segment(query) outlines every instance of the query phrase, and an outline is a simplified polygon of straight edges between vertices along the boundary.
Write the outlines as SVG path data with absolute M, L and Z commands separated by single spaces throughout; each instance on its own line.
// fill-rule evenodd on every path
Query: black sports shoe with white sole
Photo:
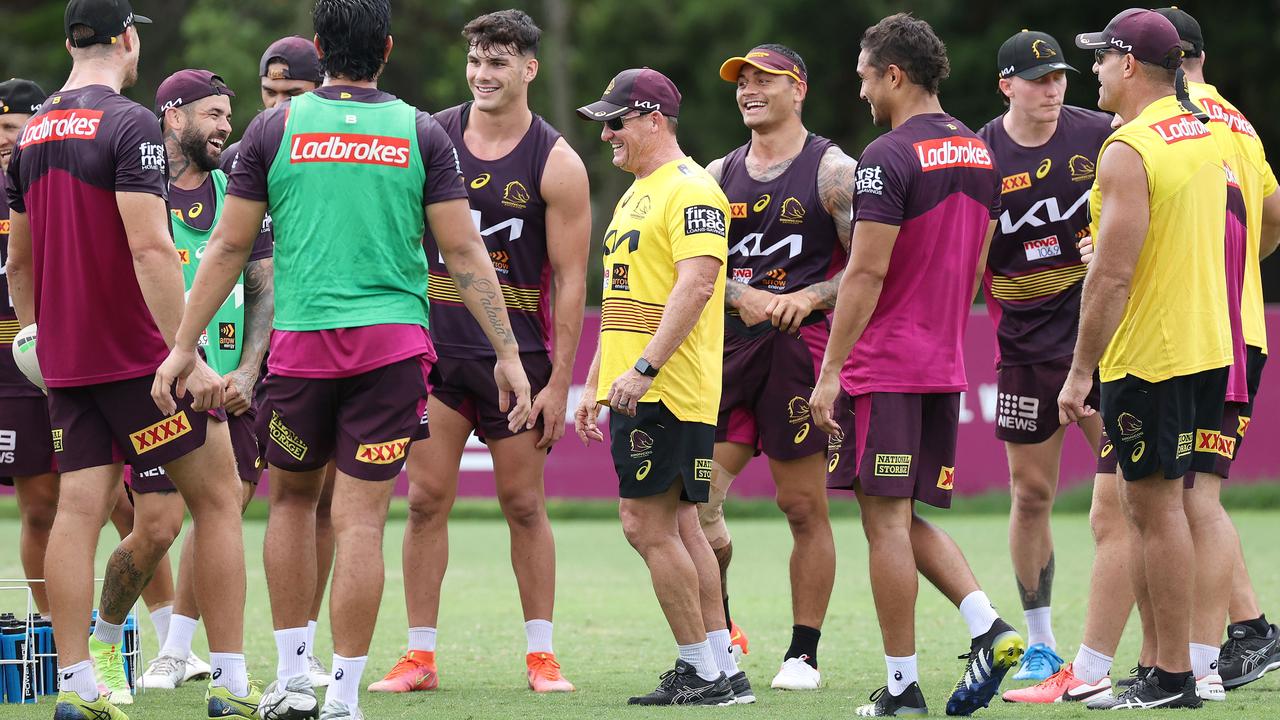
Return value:
M 1185 708 L 1192 709 L 1202 707 L 1202 701 L 1196 691 L 1195 677 L 1189 675 L 1180 690 L 1172 692 L 1164 690 L 1157 682 L 1154 669 L 1149 676 L 1140 679 L 1119 695 L 1109 699 L 1090 702 L 1086 707 L 1096 710 L 1139 710 L 1159 708 Z
M 746 674 L 744 670 L 740 670 L 729 679 L 730 684 L 736 704 L 751 704 L 757 701 Z
M 1273 624 L 1269 625 L 1267 635 L 1260 635 L 1251 625 L 1241 624 L 1231 624 L 1228 629 L 1228 638 L 1221 648 L 1219 662 L 1219 673 L 1223 680 L 1224 689 L 1230 690 L 1243 686 L 1256 680 L 1266 673 L 1280 668 L 1280 628 Z
M 628 704 L 637 705 L 713 705 L 717 706 L 736 704 L 736 699 L 728 678 L 721 672 L 716 680 L 705 680 L 698 675 L 694 667 L 683 660 L 677 660 L 674 668 L 663 673 L 660 677 L 660 682 L 655 690 L 645 695 L 628 698 Z
M 901 694 L 896 696 L 889 693 L 887 686 L 882 686 L 869 696 L 871 703 L 857 707 L 854 714 L 864 717 L 877 717 L 923 715 L 928 713 L 925 699 L 917 682 L 913 682 L 905 688 Z

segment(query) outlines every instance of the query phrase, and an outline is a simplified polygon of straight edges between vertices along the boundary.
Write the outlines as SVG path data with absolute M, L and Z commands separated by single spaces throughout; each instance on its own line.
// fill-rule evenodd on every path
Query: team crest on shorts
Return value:
M 1120 438 L 1125 441 L 1130 441 L 1142 436 L 1143 432 L 1143 424 L 1139 419 L 1130 413 L 1126 412 L 1122 412 L 1117 419 L 1117 423 L 1120 433 Z
M 654 442 L 651 436 L 643 430 L 636 429 L 631 432 L 629 437 L 630 443 L 631 457 L 634 459 L 640 459 L 651 455 Z

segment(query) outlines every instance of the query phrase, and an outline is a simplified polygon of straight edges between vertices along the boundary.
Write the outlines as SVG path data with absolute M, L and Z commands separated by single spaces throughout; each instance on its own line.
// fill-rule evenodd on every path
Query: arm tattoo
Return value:
M 1053 580 L 1055 569 L 1055 562 L 1053 553 L 1051 552 L 1046 566 L 1040 570 L 1037 587 L 1028 589 L 1017 579 L 1017 585 L 1023 608 L 1027 610 L 1050 606 Z
M 838 290 L 844 270 L 842 269 L 826 281 L 816 283 L 804 289 L 813 296 L 818 306 L 814 309 L 831 310 L 835 308 Z
M 716 181 L 717 183 L 721 183 L 724 158 L 720 158 L 713 161 L 707 165 L 706 170 Z
M 270 257 L 248 263 L 245 273 L 245 324 L 244 343 L 240 367 L 250 367 L 257 371 L 268 347 L 274 310 L 273 261 Z
M 501 287 L 486 278 L 477 278 L 474 273 L 466 272 L 454 275 L 453 279 L 465 301 L 468 297 L 477 303 L 491 332 L 505 345 L 517 344 L 513 333 L 504 319 L 505 302 L 501 300 Z
M 145 571 L 137 567 L 132 551 L 122 546 L 114 551 L 108 561 L 100 602 L 100 615 L 110 623 L 117 618 L 122 623 L 151 577 L 155 567 Z
M 739 300 L 746 292 L 747 286 L 739 282 L 730 280 L 725 283 L 725 303 L 726 309 L 736 308 Z
M 820 163 L 817 180 L 819 197 L 834 222 L 839 240 L 847 253 L 850 249 L 852 200 L 855 182 L 857 163 L 838 148 L 833 146 L 824 155 Z

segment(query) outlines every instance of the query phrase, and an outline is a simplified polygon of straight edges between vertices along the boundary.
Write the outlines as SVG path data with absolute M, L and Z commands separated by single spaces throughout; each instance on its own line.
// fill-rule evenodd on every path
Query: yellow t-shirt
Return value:
M 1183 108 L 1172 94 L 1149 105 L 1137 117 L 1114 132 L 1103 144 L 1100 159 L 1112 142 L 1124 142 L 1141 155 L 1147 178 L 1151 214 L 1149 229 L 1134 272 L 1124 316 L 1100 362 L 1101 381 L 1110 382 L 1129 374 L 1152 383 L 1231 365 L 1233 356 L 1227 301 L 1224 236 L 1226 224 L 1227 181 L 1224 158 L 1210 131 Z M 1097 234 L 1097 220 L 1106 212 L 1096 180 L 1090 198 L 1094 235 L 1100 248 L 1107 240 Z
M 1222 97 L 1213 85 L 1199 83 L 1188 83 L 1191 98 L 1206 111 L 1211 120 L 1210 127 L 1218 141 L 1224 156 L 1237 178 L 1245 201 L 1248 248 L 1245 258 L 1244 283 L 1241 304 L 1243 331 L 1246 344 L 1260 349 L 1266 354 L 1266 328 L 1259 260 L 1262 208 L 1262 199 L 1277 190 L 1277 180 L 1267 160 L 1263 146 L 1254 127 L 1237 108 Z
M 612 381 L 636 364 L 658 327 L 677 277 L 676 262 L 698 256 L 710 256 L 726 262 L 729 202 L 714 179 L 688 156 L 665 164 L 645 178 L 636 180 L 618 203 L 604 239 L 604 285 L 601 318 L 601 360 L 597 401 L 606 401 Z M 663 402 L 680 421 L 716 424 L 721 388 L 725 275 L 722 271 L 717 277 L 714 294 L 704 308 L 696 325 L 659 372 L 642 402 Z

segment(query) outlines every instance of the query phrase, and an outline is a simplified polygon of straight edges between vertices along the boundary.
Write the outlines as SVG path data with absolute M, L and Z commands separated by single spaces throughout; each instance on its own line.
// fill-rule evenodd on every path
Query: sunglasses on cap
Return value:
M 624 129 L 626 121 L 644 116 L 646 113 L 638 113 L 633 115 L 629 114 L 609 119 L 605 121 L 605 125 L 613 132 L 618 132 Z

